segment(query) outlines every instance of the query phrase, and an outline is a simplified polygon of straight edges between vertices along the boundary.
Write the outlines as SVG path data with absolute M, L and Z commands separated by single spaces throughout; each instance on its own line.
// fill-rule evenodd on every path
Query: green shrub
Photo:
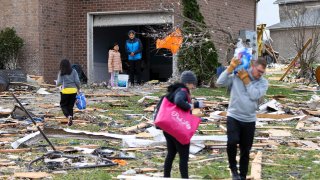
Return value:
M 14 29 L 15 28 L 6 28 L 0 31 L 0 69 L 16 69 L 17 65 L 19 51 L 20 51 L 24 44 L 24 43 L 23 39 L 19 37 Z
M 190 70 L 194 71 L 197 76 L 200 83 L 209 83 L 214 76 L 218 65 L 218 56 L 214 45 L 208 32 L 205 24 L 204 19 L 200 11 L 199 6 L 196 0 L 182 0 L 183 8 L 183 16 L 189 20 L 185 20 L 183 25 L 184 41 L 178 55 L 178 66 L 180 71 L 186 70 Z M 195 23 L 191 22 L 194 21 Z

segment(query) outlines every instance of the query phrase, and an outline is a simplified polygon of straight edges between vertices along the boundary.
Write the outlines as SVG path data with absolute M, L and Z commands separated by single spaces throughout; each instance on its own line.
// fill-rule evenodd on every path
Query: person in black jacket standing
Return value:
M 190 96 L 190 90 L 195 88 L 197 83 L 197 79 L 195 75 L 192 71 L 184 71 L 181 75 L 181 83 L 176 83 L 168 87 L 168 92 L 166 96 L 169 101 L 177 105 L 177 106 L 185 111 L 191 111 L 195 106 L 199 106 L 199 103 L 192 104 L 189 102 Z M 171 175 L 172 164 L 176 154 L 178 153 L 180 157 L 179 167 L 180 169 L 180 173 L 182 178 L 188 178 L 188 168 L 189 152 L 190 144 L 183 145 L 179 142 L 172 136 L 165 132 L 163 132 L 166 139 L 167 145 L 167 150 L 168 152 L 165 160 L 164 169 L 164 177 L 170 177 Z

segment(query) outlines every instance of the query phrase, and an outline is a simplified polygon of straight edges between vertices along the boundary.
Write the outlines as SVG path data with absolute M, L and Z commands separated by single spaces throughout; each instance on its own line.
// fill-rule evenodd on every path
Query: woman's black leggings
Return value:
M 167 148 L 168 152 L 165 160 L 164 169 L 164 177 L 171 177 L 171 172 L 173 161 L 177 152 L 179 153 L 180 159 L 179 166 L 181 177 L 182 178 L 188 179 L 188 168 L 189 152 L 190 144 L 184 145 L 183 145 L 179 142 L 173 137 L 165 132 L 163 132 L 167 142 Z

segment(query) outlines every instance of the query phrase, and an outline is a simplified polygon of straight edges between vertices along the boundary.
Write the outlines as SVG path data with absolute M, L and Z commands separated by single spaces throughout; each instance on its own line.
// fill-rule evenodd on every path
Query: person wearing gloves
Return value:
M 218 78 L 216 85 L 222 87 L 229 87 L 231 91 L 230 94 L 230 100 L 227 112 L 227 135 L 228 139 L 227 144 L 227 150 L 229 165 L 229 167 L 232 173 L 232 180 L 245 179 L 248 171 L 249 155 L 253 142 L 255 130 L 256 114 L 259 99 L 265 95 L 268 88 L 268 81 L 263 76 L 265 72 L 267 63 L 264 58 L 261 57 L 254 61 L 248 71 L 243 69 L 234 74 L 234 70 L 240 63 L 239 59 L 233 58 L 231 61 L 230 65 Z M 240 152 L 240 174 L 238 173 L 236 157 L 237 153 L 237 144 L 239 144 Z
M 190 111 L 194 108 L 198 108 L 199 103 L 191 104 L 190 99 L 191 99 L 190 95 L 190 91 L 196 87 L 197 81 L 196 75 L 191 71 L 184 71 L 181 75 L 180 82 L 169 86 L 167 90 L 167 94 L 164 96 L 171 102 L 175 104 L 180 108 L 185 111 Z M 189 152 L 190 144 L 184 145 L 179 142 L 172 136 L 165 132 L 163 132 L 166 139 L 167 147 L 167 154 L 165 159 L 164 168 L 164 177 L 170 177 L 171 175 L 172 164 L 177 153 L 179 154 L 180 158 L 179 166 L 180 172 L 182 178 L 188 178 L 188 168 Z
M 128 33 L 129 38 L 126 42 L 126 52 L 128 55 L 129 65 L 130 73 L 130 77 L 129 75 L 131 85 L 134 86 L 134 81 L 135 81 L 134 77 L 136 74 L 137 78 L 137 82 L 139 86 L 141 83 L 141 67 L 142 51 L 143 47 L 141 42 L 140 39 L 135 37 L 135 31 L 131 30 Z
M 60 63 L 60 71 L 59 71 L 56 85 L 58 86 L 62 86 L 60 94 L 61 94 L 60 106 L 65 117 L 68 118 L 68 126 L 71 126 L 73 123 L 73 108 L 76 101 L 76 98 L 77 92 L 80 92 L 80 82 L 77 71 L 73 69 L 72 68 L 70 63 L 68 59 L 63 59 Z

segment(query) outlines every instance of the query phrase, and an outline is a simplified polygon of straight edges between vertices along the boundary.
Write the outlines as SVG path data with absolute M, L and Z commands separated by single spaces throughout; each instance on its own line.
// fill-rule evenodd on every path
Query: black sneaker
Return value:
M 246 176 L 240 176 L 240 180 L 246 180 Z
M 231 170 L 232 176 L 232 180 L 240 180 L 241 179 L 239 174 L 237 170 Z
M 72 126 L 73 124 L 73 118 L 74 117 L 70 116 L 68 118 L 68 126 Z

